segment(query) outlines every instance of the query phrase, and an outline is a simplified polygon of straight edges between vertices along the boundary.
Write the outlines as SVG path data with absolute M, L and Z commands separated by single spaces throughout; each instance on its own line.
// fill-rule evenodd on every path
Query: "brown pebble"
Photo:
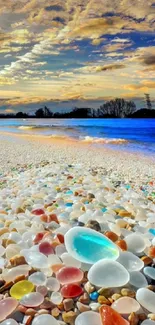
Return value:
M 78 301 L 76 305 L 77 305 L 78 310 L 82 313 L 88 311 L 90 311 L 91 310 L 89 306 L 90 305 L 86 305 Z
M 152 258 L 155 258 L 155 246 L 153 246 L 149 248 L 148 252 L 148 256 Z
M 111 298 L 115 301 L 122 297 L 120 294 L 116 293 L 114 294 L 113 294 Z
M 25 325 L 30 325 L 34 317 L 32 316 L 28 316 L 27 321 L 26 319 Z
M 98 290 L 98 293 L 101 295 L 106 296 L 104 297 L 109 298 L 112 294 L 113 293 L 111 289 L 107 288 L 102 288 Z
M 45 309 L 42 309 L 38 311 L 37 314 L 40 315 L 45 314 L 49 314 L 49 311 Z
M 112 241 L 115 242 L 118 240 L 118 235 L 115 233 L 111 231 L 107 231 L 103 234 Z
M 28 308 L 25 313 L 25 315 L 34 316 L 36 314 L 36 310 L 35 310 L 32 308 Z
M 25 278 L 25 275 L 21 275 L 17 277 L 16 277 L 14 281 L 14 283 L 16 283 L 20 281 L 25 280 L 26 276 Z
M 146 265 L 151 265 L 153 261 L 149 256 L 145 256 L 141 257 L 141 259 L 144 263 Z
M 2 293 L 8 289 L 10 289 L 13 285 L 14 284 L 11 280 L 11 282 L 5 283 L 0 289 L 0 293 Z
M 74 303 L 73 299 L 64 299 L 63 303 L 64 309 L 65 311 L 69 311 L 74 308 Z
M 10 262 L 13 267 L 21 265 L 27 264 L 26 260 L 25 260 L 24 256 L 18 255 L 16 255 L 10 259 Z
M 89 220 L 87 224 L 86 225 L 87 228 L 90 228 L 97 231 L 101 231 L 101 228 L 99 223 L 95 220 Z
M 121 295 L 123 296 L 127 296 L 133 298 L 135 297 L 135 292 L 127 288 L 123 288 L 121 291 Z
M 77 313 L 73 311 L 68 311 L 70 312 L 66 312 L 62 313 L 62 318 L 65 323 L 72 325 L 74 325 L 75 320 L 77 316 Z
M 27 308 L 21 305 L 20 304 L 17 308 L 18 311 L 24 314 L 26 313 L 27 309 Z
M 16 244 L 16 242 L 10 239 L 7 239 L 6 243 L 6 247 L 12 244 Z
M 140 313 L 142 314 L 138 314 L 138 317 L 140 321 L 143 321 L 147 319 L 147 317 L 145 313 Z
M 116 245 L 120 247 L 123 251 L 126 251 L 127 249 L 127 245 L 125 241 L 126 240 L 118 240 L 117 242 L 116 240 Z
M 3 238 L 2 241 L 2 245 L 5 249 L 6 248 L 6 244 L 8 240 L 7 238 Z
M 62 311 L 64 310 L 64 307 L 63 302 L 56 307 L 60 308 L 58 309 Z
M 89 293 L 83 293 L 85 294 L 81 295 L 79 299 L 77 300 L 83 304 L 89 304 L 90 300 L 90 298 L 88 294 Z
M 0 236 L 1 236 L 5 233 L 9 233 L 10 232 L 9 228 L 5 227 L 5 228 L 0 229 Z
M 104 296 L 100 295 L 98 298 L 98 303 L 102 305 L 103 304 L 110 305 L 110 301 Z
M 56 307 L 53 309 L 52 310 L 51 315 L 54 317 L 58 317 L 60 313 L 60 310 Z
M 46 297 L 44 301 L 40 306 L 40 308 L 43 309 L 52 309 L 56 306 L 47 298 Z
M 119 216 L 124 217 L 131 217 L 131 213 L 125 210 L 119 210 L 119 214 L 118 212 Z
M 152 291 L 155 292 L 155 285 L 148 285 L 147 288 Z
M 132 312 L 129 316 L 128 318 L 129 322 L 130 325 L 138 325 L 139 321 L 139 319 L 138 315 L 133 312 Z

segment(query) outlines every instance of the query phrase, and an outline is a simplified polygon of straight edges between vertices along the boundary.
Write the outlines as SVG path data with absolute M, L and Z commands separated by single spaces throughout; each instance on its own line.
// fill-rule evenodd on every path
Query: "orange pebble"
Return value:
M 42 214 L 40 217 L 40 219 L 42 222 L 46 222 L 47 224 L 48 220 L 48 216 L 46 214 Z
M 148 256 L 152 258 L 155 258 L 155 246 L 151 246 L 153 247 L 150 247 L 148 252 Z
M 110 239 L 111 241 L 116 242 L 118 239 L 118 235 L 111 231 L 107 231 L 107 233 L 106 231 L 104 235 Z
M 50 214 L 49 216 L 50 222 L 54 221 L 59 224 L 59 222 L 56 214 Z
M 62 264 L 55 264 L 54 266 L 53 264 L 51 268 L 54 273 L 56 273 L 63 267 L 65 266 Z
M 127 245 L 125 241 L 126 240 L 120 240 L 116 241 L 117 246 L 118 246 L 124 251 L 128 250 L 127 249 Z

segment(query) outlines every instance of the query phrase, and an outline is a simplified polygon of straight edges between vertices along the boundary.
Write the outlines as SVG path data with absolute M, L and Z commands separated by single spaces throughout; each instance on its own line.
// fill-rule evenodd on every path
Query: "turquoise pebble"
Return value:
M 155 235 L 155 229 L 151 228 L 150 227 L 149 232 L 153 235 Z
M 69 202 L 65 204 L 65 206 L 70 207 L 74 204 L 71 202 Z
M 102 212 L 106 212 L 108 210 L 106 208 L 102 208 Z
M 94 292 L 90 294 L 90 299 L 94 301 L 96 301 L 99 296 L 98 292 Z

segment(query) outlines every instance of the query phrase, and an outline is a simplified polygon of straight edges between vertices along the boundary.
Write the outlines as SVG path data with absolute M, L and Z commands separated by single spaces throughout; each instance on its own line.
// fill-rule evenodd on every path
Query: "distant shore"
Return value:
M 104 147 L 100 148 L 87 143 L 77 141 L 72 139 L 68 140 L 55 138 L 49 138 L 41 136 L 21 135 L 5 133 L 0 132 L 0 174 L 8 171 L 12 168 L 20 165 L 31 164 L 36 164 L 46 160 L 51 164 L 74 164 L 76 163 L 81 164 L 82 168 L 88 169 L 91 168 L 101 170 L 106 173 L 116 175 L 122 180 L 129 181 L 139 184 L 145 183 L 146 180 L 154 178 L 155 172 L 155 168 L 154 159 L 137 153 L 132 153 L 121 151 L 117 151 Z

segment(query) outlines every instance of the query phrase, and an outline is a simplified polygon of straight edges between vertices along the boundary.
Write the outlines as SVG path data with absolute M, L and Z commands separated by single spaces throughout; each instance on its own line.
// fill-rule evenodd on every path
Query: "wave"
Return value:
M 19 126 L 18 129 L 22 129 L 25 130 L 30 129 L 34 129 L 36 127 L 32 126 Z
M 82 142 L 91 143 L 97 143 L 112 144 L 121 144 L 128 143 L 128 141 L 124 139 L 118 138 L 119 139 L 115 138 L 99 138 L 95 137 L 85 136 L 84 138 L 80 138 L 80 139 Z
M 18 126 L 18 129 L 22 129 L 24 130 L 31 129 L 35 130 L 35 129 L 39 130 L 37 129 L 58 129 L 71 130 L 75 130 L 75 127 L 65 126 L 57 125 L 53 125 L 48 124 L 44 125 L 24 125 Z

